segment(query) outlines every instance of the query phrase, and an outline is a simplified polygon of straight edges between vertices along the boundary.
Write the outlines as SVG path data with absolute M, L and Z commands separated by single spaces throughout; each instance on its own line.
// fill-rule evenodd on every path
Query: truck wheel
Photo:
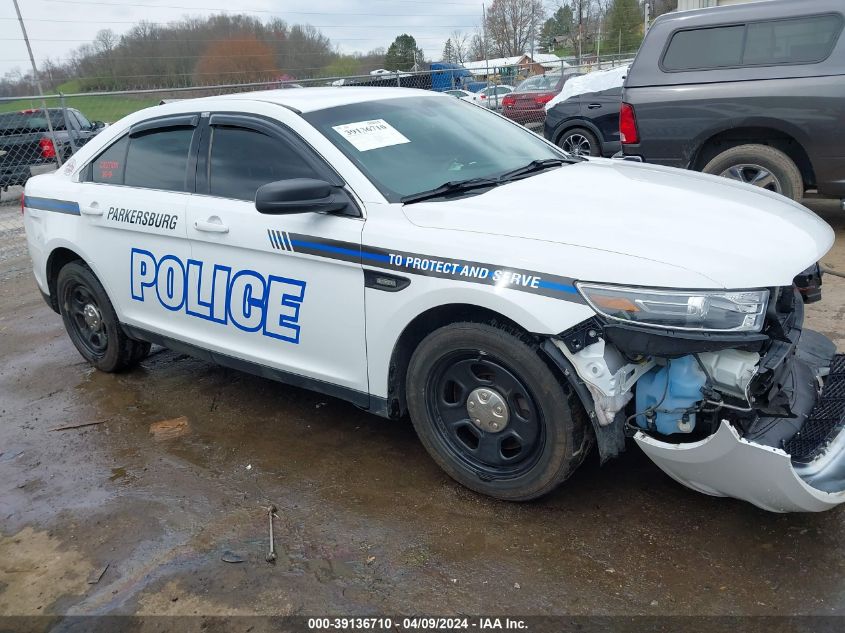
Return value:
M 566 152 L 578 156 L 601 156 L 601 146 L 595 135 L 589 130 L 582 128 L 575 128 L 565 132 L 558 141 L 557 145 Z
M 583 416 L 575 409 L 577 397 L 561 384 L 539 355 L 536 347 L 526 338 L 490 325 L 474 323 L 456 323 L 438 329 L 426 337 L 413 353 L 407 373 L 406 392 L 409 410 L 415 430 L 430 455 L 447 474 L 470 489 L 502 500 L 525 501 L 537 498 L 553 490 L 580 465 L 589 447 Z
M 150 347 L 149 343 L 134 340 L 127 337 L 120 325 L 116 313 L 101 284 L 91 270 L 84 263 L 72 262 L 65 265 L 59 272 L 56 287 L 60 312 L 70 339 L 83 357 L 99 369 L 106 372 L 115 372 L 129 367 L 141 360 L 149 353 Z
M 704 167 L 703 172 L 718 175 L 750 184 L 778 193 L 797 201 L 803 197 L 804 190 L 802 176 L 796 164 L 782 151 L 766 145 L 748 144 L 732 148 L 718 155 Z

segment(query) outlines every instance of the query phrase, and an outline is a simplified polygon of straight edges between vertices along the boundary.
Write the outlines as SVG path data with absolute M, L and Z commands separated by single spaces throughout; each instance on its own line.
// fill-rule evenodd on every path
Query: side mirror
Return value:
M 325 181 L 314 179 L 299 178 L 276 181 L 265 184 L 258 188 L 255 199 L 255 206 L 259 212 L 267 214 L 285 214 L 314 212 L 337 213 L 357 215 L 353 203 L 342 187 L 334 186 Z
M 105 127 L 105 123 L 101 121 L 93 121 L 91 124 L 91 129 L 94 130 L 99 130 L 104 128 Z

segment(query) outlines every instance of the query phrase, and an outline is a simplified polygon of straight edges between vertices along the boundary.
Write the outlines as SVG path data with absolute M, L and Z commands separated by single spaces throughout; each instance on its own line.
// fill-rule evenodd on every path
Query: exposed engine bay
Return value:
M 632 438 L 660 468 L 680 483 L 707 494 L 736 497 L 771 511 L 820 511 L 845 502 L 845 355 L 836 355 L 835 345 L 820 333 L 803 329 L 804 303 L 819 299 L 821 282 L 802 285 L 800 276 L 793 287 L 772 288 L 763 327 L 756 333 L 729 334 L 650 329 L 595 317 L 551 340 L 566 362 L 557 356 L 558 364 L 579 376 L 573 383 L 593 422 L 599 454 L 603 462 L 624 450 L 626 436 Z

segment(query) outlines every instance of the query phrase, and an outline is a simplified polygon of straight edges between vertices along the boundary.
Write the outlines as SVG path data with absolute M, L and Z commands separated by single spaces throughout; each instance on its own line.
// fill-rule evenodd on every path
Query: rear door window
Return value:
M 126 159 L 124 183 L 129 186 L 172 191 L 185 191 L 190 146 L 194 128 L 190 127 L 171 127 L 139 134 L 130 138 Z
M 92 163 L 91 181 L 97 183 L 122 185 L 124 180 L 124 172 L 127 146 L 129 141 L 129 137 L 125 136 L 110 146 L 95 159 Z

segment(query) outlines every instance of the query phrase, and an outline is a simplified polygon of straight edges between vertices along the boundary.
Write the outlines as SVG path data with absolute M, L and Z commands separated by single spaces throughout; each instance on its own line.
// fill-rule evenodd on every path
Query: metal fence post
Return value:
M 71 147 L 72 154 L 76 154 L 77 148 L 74 131 L 72 128 L 70 119 L 68 116 L 64 95 L 60 90 L 59 94 L 60 98 L 60 105 L 62 112 L 66 131 L 68 135 Z

